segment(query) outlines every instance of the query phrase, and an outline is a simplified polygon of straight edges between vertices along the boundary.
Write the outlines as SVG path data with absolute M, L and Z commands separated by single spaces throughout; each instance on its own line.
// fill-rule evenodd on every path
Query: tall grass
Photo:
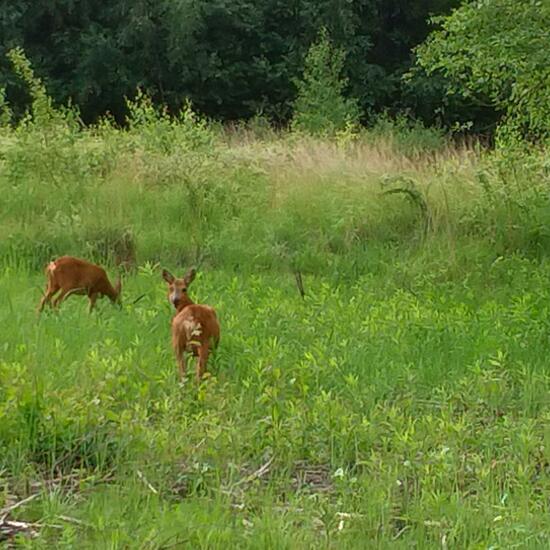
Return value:
M 486 152 L 472 146 L 455 145 L 435 131 L 392 125 L 329 141 L 264 130 L 260 139 L 249 128 L 223 129 L 206 123 L 187 107 L 172 120 L 141 95 L 129 105 L 129 125 L 121 130 L 107 120 L 90 129 L 62 116 L 0 129 L 0 326 L 0 516 L 31 523 L 38 536 L 17 538 L 22 547 L 166 548 L 170 547 L 327 548 L 402 547 L 547 547 L 549 540 L 549 433 L 548 316 L 550 264 L 547 258 L 550 208 L 547 153 Z M 215 305 L 222 323 L 222 343 L 211 363 L 212 374 L 201 386 L 178 386 L 168 339 L 170 312 L 158 268 L 161 263 L 177 271 L 191 262 L 202 267 L 190 293 L 200 302 Z M 126 269 L 123 310 L 101 304 L 96 315 L 85 315 L 85 301 L 71 297 L 58 313 L 46 312 L 39 320 L 34 313 L 44 282 L 43 267 L 53 256 L 72 253 Z M 306 296 L 301 299 L 293 272 L 301 272 Z M 11 510 L 13 504 L 30 495 L 35 499 Z
M 0 245 L 0 257 L 4 263 L 24 262 L 37 269 L 53 256 L 65 252 L 83 252 L 99 260 L 138 262 L 166 259 L 182 262 L 208 261 L 212 266 L 248 266 L 253 270 L 292 266 L 319 273 L 368 256 L 366 249 L 389 246 L 412 247 L 426 240 L 452 247 L 478 233 L 489 233 L 497 256 L 514 250 L 537 255 L 545 254 L 547 238 L 544 227 L 548 220 L 547 173 L 544 162 L 488 158 L 478 150 L 463 146 L 453 147 L 441 137 L 437 148 L 432 144 L 423 152 L 395 144 L 395 138 L 372 131 L 343 142 L 284 135 L 254 142 L 246 131 L 228 134 L 201 121 L 187 108 L 177 121 L 155 111 L 144 96 L 131 105 L 128 129 L 117 129 L 107 122 L 86 130 L 64 123 L 42 128 L 33 124 L 3 129 L 0 186 L 2 197 L 0 229 L 6 237 Z

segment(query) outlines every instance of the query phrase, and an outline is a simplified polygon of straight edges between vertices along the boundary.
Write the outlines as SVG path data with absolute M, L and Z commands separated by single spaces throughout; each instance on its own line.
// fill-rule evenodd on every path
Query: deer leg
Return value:
M 98 293 L 93 293 L 89 294 L 89 301 L 90 303 L 89 308 L 89 313 L 91 313 L 94 307 L 98 297 Z
M 68 292 L 68 290 L 62 289 L 61 292 L 54 301 L 52 305 L 55 308 L 57 308 L 65 298 L 67 296 Z
M 175 337 L 172 343 L 174 348 L 174 352 L 176 355 L 176 360 L 178 364 L 178 368 L 180 380 L 182 382 L 185 375 L 185 347 L 180 346 L 179 342 Z
M 185 345 L 181 345 L 181 343 L 177 333 L 173 333 L 172 338 L 172 342 L 175 355 L 178 367 L 179 375 L 180 382 L 183 382 L 186 370 L 185 349 Z
M 60 287 L 51 287 L 48 285 L 46 289 L 45 293 L 42 298 L 38 307 L 38 313 L 42 312 L 43 309 L 46 303 L 49 303 L 51 306 L 51 300 L 54 295 L 58 292 L 59 288 Z
M 176 357 L 178 365 L 179 376 L 180 382 L 182 382 L 183 383 L 185 375 L 186 369 L 186 364 L 185 353 L 186 352 L 177 350 L 176 353 Z
M 198 383 L 200 382 L 206 370 L 206 366 L 209 354 L 209 343 L 205 343 L 200 346 L 198 353 L 198 357 L 196 377 Z

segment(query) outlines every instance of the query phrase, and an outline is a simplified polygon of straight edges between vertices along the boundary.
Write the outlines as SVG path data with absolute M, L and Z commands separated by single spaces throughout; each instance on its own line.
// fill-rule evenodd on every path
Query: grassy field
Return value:
M 11 540 L 22 547 L 139 548 L 411 548 L 546 548 L 550 543 L 550 341 L 549 180 L 545 155 L 486 154 L 471 146 L 455 146 L 434 131 L 386 127 L 355 138 L 327 141 L 246 131 L 221 132 L 187 114 L 176 124 L 136 105 L 133 122 L 125 132 L 106 125 L 82 132 L 60 122 L 2 130 L 0 164 L 0 325 L 0 520 L 26 522 L 23 533 Z M 193 263 L 201 268 L 190 292 L 194 300 L 216 306 L 222 325 L 222 342 L 210 364 L 210 375 L 199 388 L 190 380 L 180 387 L 169 343 L 170 310 L 159 268 L 180 272 Z M 86 299 L 75 297 L 38 319 L 35 312 L 45 281 L 42 268 L 52 257 L 67 252 L 106 263 L 112 278 L 120 266 L 125 267 L 122 310 L 104 301 L 88 316 Z M 294 281 L 299 270 L 307 294 L 302 300 Z

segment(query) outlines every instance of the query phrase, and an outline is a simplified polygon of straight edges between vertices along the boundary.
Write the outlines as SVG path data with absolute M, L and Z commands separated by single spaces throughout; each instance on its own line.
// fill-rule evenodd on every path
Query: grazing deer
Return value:
M 164 268 L 161 275 L 168 285 L 168 299 L 177 311 L 172 321 L 172 343 L 179 369 L 180 381 L 184 378 L 186 368 L 185 353 L 189 352 L 198 357 L 196 373 L 197 383 L 201 380 L 206 370 L 206 366 L 211 347 L 217 346 L 220 336 L 220 326 L 214 309 L 206 305 L 196 304 L 190 299 L 187 293 L 187 289 L 195 277 L 196 271 L 191 268 L 183 278 L 176 278 Z
M 121 289 L 121 281 L 119 276 L 114 288 L 111 284 L 104 269 L 87 261 L 69 256 L 63 256 L 49 263 L 46 268 L 47 286 L 38 308 L 38 312 L 42 311 L 46 303 L 56 307 L 66 298 L 72 294 L 87 295 L 90 302 L 89 312 L 92 311 L 98 297 L 107 296 L 112 302 L 120 305 Z M 58 291 L 61 291 L 52 304 L 51 300 Z

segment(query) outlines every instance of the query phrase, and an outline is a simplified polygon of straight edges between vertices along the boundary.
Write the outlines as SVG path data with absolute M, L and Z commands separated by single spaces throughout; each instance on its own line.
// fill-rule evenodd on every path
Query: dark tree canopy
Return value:
M 412 49 L 426 38 L 429 30 L 428 16 L 448 13 L 460 0 L 256 0 L 112 0 L 11 0 L 0 4 L 0 87 L 7 87 L 8 98 L 16 110 L 24 107 L 27 96 L 13 73 L 4 54 L 12 47 L 22 47 L 55 100 L 64 103 L 70 101 L 79 106 L 84 120 L 91 121 L 108 111 L 121 121 L 125 107 L 124 96 L 132 96 L 138 86 L 144 88 L 157 100 L 175 110 L 188 97 L 201 112 L 221 120 L 242 119 L 261 111 L 276 121 L 288 122 L 296 92 L 293 81 L 301 72 L 306 53 L 322 27 L 326 27 L 334 44 L 345 52 L 345 75 L 349 82 L 348 93 L 358 100 L 362 112 L 409 108 L 436 102 L 442 95 L 437 86 L 405 84 L 401 78 L 413 62 Z M 418 112 L 428 118 L 434 113 Z

